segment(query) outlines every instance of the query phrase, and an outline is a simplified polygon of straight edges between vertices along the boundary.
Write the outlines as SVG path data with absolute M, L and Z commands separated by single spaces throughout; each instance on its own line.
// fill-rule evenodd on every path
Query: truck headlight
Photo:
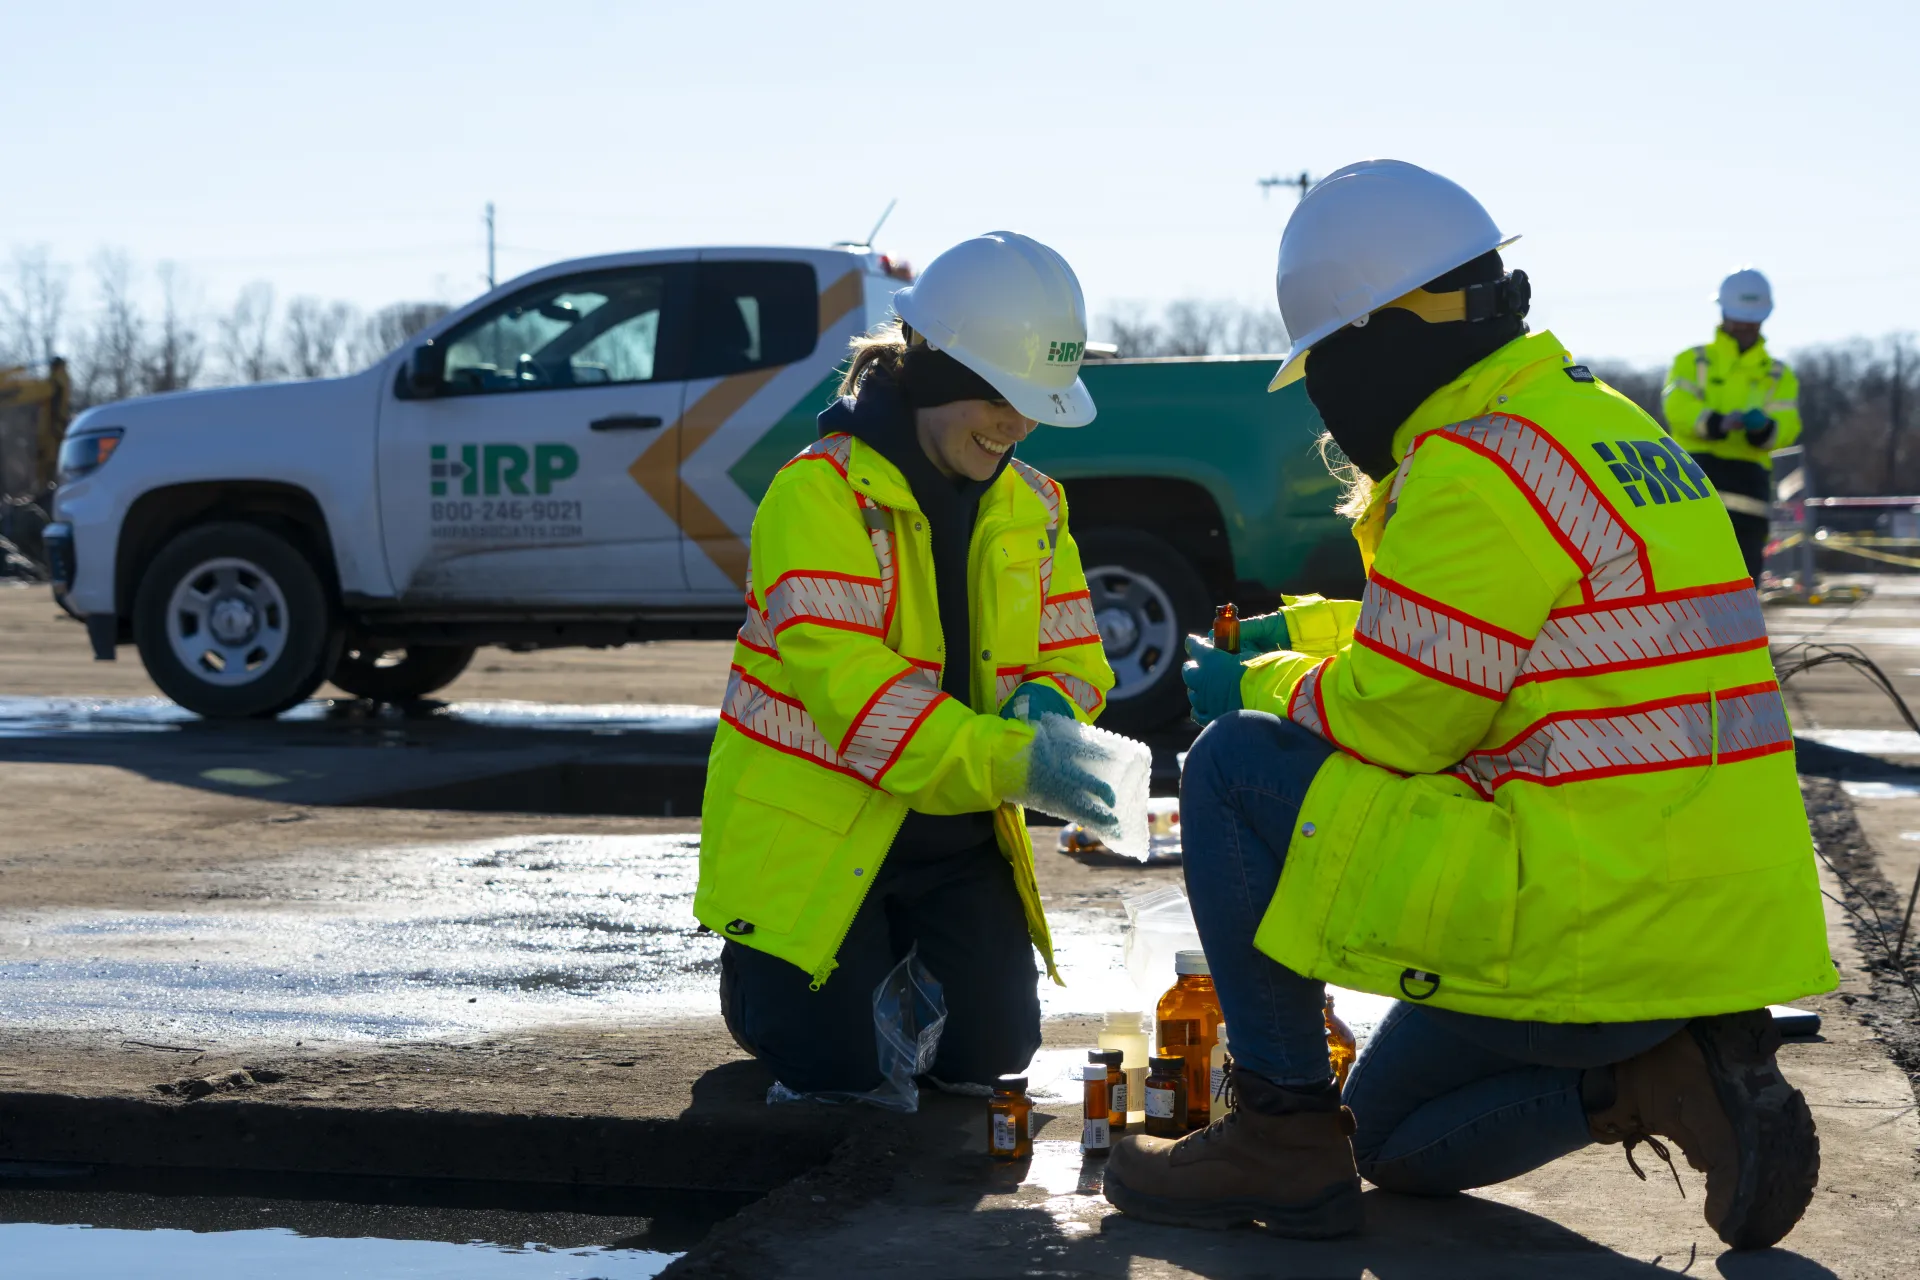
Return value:
M 63 439 L 58 456 L 57 483 L 64 484 L 89 474 L 105 464 L 115 451 L 123 435 L 123 428 L 104 428 Z

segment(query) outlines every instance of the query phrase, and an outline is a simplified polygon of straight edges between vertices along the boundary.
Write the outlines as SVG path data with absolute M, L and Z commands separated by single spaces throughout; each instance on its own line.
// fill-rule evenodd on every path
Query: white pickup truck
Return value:
M 630 253 L 556 264 L 514 280 L 450 314 L 365 372 L 335 379 L 179 393 L 100 406 L 74 420 L 63 443 L 53 522 L 44 534 L 57 599 L 85 623 L 97 658 L 131 641 L 158 687 L 183 706 L 208 717 L 269 716 L 296 704 L 328 679 L 350 693 L 391 702 L 421 696 L 452 681 L 482 644 L 522 648 L 730 636 L 739 627 L 753 510 L 776 469 L 812 440 L 851 337 L 885 320 L 906 270 L 867 248 L 703 248 Z M 1351 543 L 1330 510 L 1334 486 L 1307 450 L 1318 425 L 1303 397 L 1264 396 L 1264 361 L 1114 362 L 1090 379 L 1102 409 L 1098 430 L 1036 433 L 1021 453 L 1069 484 L 1076 528 L 1117 684 L 1111 718 L 1140 725 L 1185 712 L 1179 635 L 1205 626 L 1214 600 L 1323 586 L 1350 574 Z

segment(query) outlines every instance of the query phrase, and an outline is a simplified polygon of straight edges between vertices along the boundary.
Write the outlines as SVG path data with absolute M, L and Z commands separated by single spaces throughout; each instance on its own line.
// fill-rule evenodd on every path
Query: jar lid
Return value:
M 1175 962 L 1176 975 L 1210 975 L 1210 968 L 1204 950 L 1181 950 L 1176 953 Z
M 1106 1012 L 1103 1017 L 1103 1028 L 1108 1029 L 1120 1029 L 1130 1031 L 1140 1031 L 1144 1029 L 1145 1014 L 1138 1010 L 1119 1010 Z
M 1184 1072 L 1186 1068 L 1185 1058 L 1177 1052 L 1164 1050 L 1150 1061 L 1150 1075 L 1165 1075 Z
M 994 1087 L 997 1091 L 1006 1092 L 1023 1092 L 1027 1089 L 1029 1082 L 1028 1076 L 1022 1075 L 1003 1075 L 997 1079 Z
M 1124 1050 L 1099 1050 L 1088 1050 L 1088 1063 L 1098 1063 L 1107 1066 L 1121 1066 L 1124 1061 Z
M 1080 1067 L 1080 1078 L 1087 1082 L 1104 1082 L 1108 1076 L 1106 1065 L 1094 1063 Z

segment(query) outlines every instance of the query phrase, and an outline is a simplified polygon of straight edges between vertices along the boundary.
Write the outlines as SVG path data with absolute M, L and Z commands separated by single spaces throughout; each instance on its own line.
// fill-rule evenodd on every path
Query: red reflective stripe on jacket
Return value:
M 731 669 L 721 708 L 721 718 L 744 734 L 768 746 L 865 781 L 871 781 L 844 763 L 819 729 L 812 716 L 798 700 L 778 693 L 736 666 Z
M 1552 612 L 1536 640 L 1517 683 L 1639 668 L 1767 646 L 1767 632 L 1761 603 L 1749 578 L 1738 581 L 1658 594 L 1622 604 L 1577 606 Z
M 1584 572 L 1583 593 L 1589 601 L 1613 599 L 1643 594 L 1652 589 L 1653 575 L 1645 545 L 1609 501 L 1594 488 L 1585 473 L 1560 444 L 1528 420 L 1506 414 L 1491 414 L 1437 429 L 1428 435 L 1442 435 L 1487 457 L 1508 473 L 1542 517 L 1546 528 Z
M 1377 574 L 1368 581 L 1353 635 L 1355 642 L 1450 685 L 1484 697 L 1501 700 L 1527 661 L 1528 642 L 1522 637 L 1478 619 Z
M 831 572 L 794 570 L 782 576 L 766 593 L 768 619 L 775 637 L 790 626 L 806 622 L 884 637 L 887 629 L 881 579 Z
M 1042 652 L 1080 644 L 1097 643 L 1100 638 L 1096 619 L 1091 605 L 1090 592 L 1083 591 L 1046 599 L 1041 612 L 1038 649 Z
M 925 683 L 925 673 L 910 669 L 881 687 L 853 721 L 838 754 L 845 763 L 876 786 L 903 750 L 916 730 L 945 694 Z
M 1620 708 L 1555 713 L 1532 724 L 1500 748 L 1472 753 L 1454 770 L 1487 794 L 1507 782 L 1522 780 L 1549 786 L 1610 776 L 1727 763 L 1791 749 L 1791 732 L 1777 683 L 1765 683 L 1709 693 L 1691 694 Z

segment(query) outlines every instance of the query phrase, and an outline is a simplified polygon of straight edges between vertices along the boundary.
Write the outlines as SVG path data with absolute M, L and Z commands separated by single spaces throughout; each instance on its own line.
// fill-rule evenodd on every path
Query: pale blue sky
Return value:
M 1260 194 L 1255 178 L 1388 155 L 1437 169 L 1476 192 L 1505 229 L 1525 233 L 1508 257 L 1535 278 L 1536 316 L 1582 354 L 1656 361 L 1709 334 L 1716 314 L 1708 298 L 1724 271 L 1750 260 L 1772 276 L 1779 308 L 1767 331 L 1776 349 L 1909 328 L 1920 271 L 1916 6 L 1893 4 L 1074 4 L 542 3 L 384 4 L 8 3 L 0 100 L 0 251 L 41 242 L 76 264 L 105 244 L 180 263 L 214 307 L 251 279 L 369 306 L 404 297 L 467 298 L 483 285 L 482 204 L 498 203 L 501 278 L 562 257 L 677 243 L 820 243 L 862 235 L 893 196 L 900 199 L 880 245 L 920 262 L 965 235 L 1007 226 L 1051 242 L 1077 267 L 1096 319 L 1121 300 L 1270 299 L 1278 233 L 1294 197 Z

